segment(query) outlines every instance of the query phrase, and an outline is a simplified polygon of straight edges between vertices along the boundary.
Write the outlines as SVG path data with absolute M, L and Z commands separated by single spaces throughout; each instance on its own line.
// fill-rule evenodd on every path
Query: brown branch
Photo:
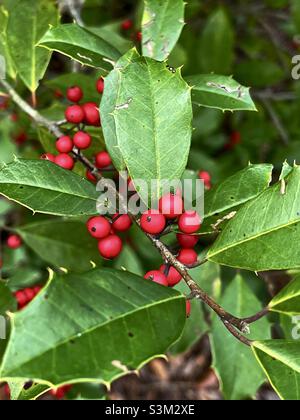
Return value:
M 188 271 L 189 268 L 179 262 L 170 250 L 156 237 L 149 234 L 145 234 L 160 253 L 165 263 L 171 265 L 179 272 L 191 291 L 193 297 L 202 301 L 212 309 L 220 318 L 226 327 L 234 336 L 245 344 L 250 345 L 248 340 L 239 334 L 237 330 L 243 333 L 249 332 L 249 328 L 247 320 L 240 319 L 227 312 L 216 302 L 193 280 Z M 30 116 L 35 123 L 46 128 L 57 137 L 64 135 L 55 122 L 50 121 L 42 116 L 39 112 L 35 110 L 19 96 L 17 92 L 4 80 L 0 80 L 0 83 L 9 94 L 12 100 L 26 113 Z M 72 152 L 75 158 L 79 161 L 89 170 L 93 173 L 97 180 L 101 180 L 102 177 L 99 171 L 92 162 L 91 162 L 75 147 Z M 118 196 L 120 205 L 125 209 L 126 205 L 123 198 L 116 189 L 115 192 Z M 138 217 L 129 213 L 137 225 L 140 227 L 140 221 Z M 201 261 L 199 265 L 204 264 L 207 260 Z

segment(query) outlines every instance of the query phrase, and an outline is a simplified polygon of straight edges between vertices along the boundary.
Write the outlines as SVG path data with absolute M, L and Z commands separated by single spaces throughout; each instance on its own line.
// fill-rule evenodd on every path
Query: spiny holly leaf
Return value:
M 238 341 L 233 339 L 217 316 L 214 316 L 212 327 L 211 341 L 213 349 L 214 366 L 220 379 L 222 391 L 226 399 L 231 400 L 243 399 L 254 396 L 257 390 L 264 380 L 264 376 L 258 366 L 249 348 Z M 226 309 L 238 317 L 244 318 L 260 311 L 262 308 L 260 303 L 248 286 L 242 276 L 238 275 L 231 283 L 226 290 L 221 300 L 220 304 Z M 251 337 L 264 339 L 270 337 L 270 328 L 267 320 L 263 319 L 251 326 Z
M 205 218 L 231 211 L 237 207 L 254 198 L 263 191 L 268 188 L 272 179 L 272 174 L 273 166 L 268 164 L 254 165 L 250 164 L 248 167 L 238 172 L 207 192 L 205 196 Z
M 84 65 L 106 70 L 110 70 L 112 66 L 121 56 L 120 52 L 106 41 L 88 30 L 75 24 L 65 24 L 50 28 L 40 41 L 39 45 L 52 51 L 56 51 L 61 53 Z
M 129 273 L 108 269 L 93 271 L 80 275 L 55 276 L 41 293 L 23 310 L 14 315 L 11 336 L 3 361 L 0 372 L 1 379 L 5 380 L 13 378 L 33 378 L 37 381 L 56 386 L 74 381 L 79 382 L 95 381 L 109 383 L 114 379 L 130 371 L 137 369 L 148 360 L 163 354 L 172 343 L 179 338 L 185 323 L 185 298 L 179 293 Z
M 157 60 L 158 61 L 164 61 L 170 54 L 177 42 L 184 26 L 184 14 L 185 4 L 183 0 L 144 0 L 145 7 L 142 21 L 143 55 Z
M 254 342 L 252 348 L 253 351 L 259 363 L 266 374 L 271 384 L 280 397 L 287 400 L 300 400 L 300 360 L 299 356 L 300 352 L 300 341 L 270 340 L 271 341 Z
M 51 53 L 36 46 L 39 40 L 46 32 L 51 24 L 55 25 L 59 22 L 59 17 L 57 8 L 53 2 L 46 0 L 41 0 L 37 2 L 36 0 L 10 0 L 8 4 L 7 42 L 10 54 L 17 72 L 27 87 L 33 92 L 37 89 L 40 80 L 44 75 L 51 57 Z
M 277 295 L 273 299 L 269 304 L 269 308 L 271 311 L 278 312 L 291 315 L 296 315 L 300 314 L 300 277 L 298 277 L 291 282 Z
M 17 159 L 0 170 L 0 194 L 36 212 L 62 216 L 75 216 L 92 215 L 96 214 L 96 205 L 98 194 L 92 184 L 85 179 L 61 168 L 51 162 L 39 160 L 29 160 Z
M 137 61 L 120 70 L 120 85 L 117 97 L 117 104 L 113 112 L 115 122 L 118 145 L 132 181 L 141 180 L 147 183 L 149 194 L 144 187 L 139 189 L 140 196 L 146 204 L 150 198 L 158 199 L 166 183 L 171 180 L 180 180 L 186 166 L 190 148 L 192 127 L 191 128 L 192 112 L 190 89 L 181 76 L 180 71 L 170 71 L 164 63 L 160 63 L 148 58 L 143 57 Z
M 18 228 L 16 231 L 27 245 L 44 260 L 58 268 L 61 267 L 76 272 L 84 272 L 91 268 L 91 262 L 99 264 L 101 260 L 97 249 L 97 245 L 88 233 L 85 224 L 79 221 L 52 219 L 47 221 L 39 222 Z
M 222 76 L 214 74 L 209 74 L 207 75 L 196 75 L 187 77 L 187 81 L 192 88 L 192 100 L 194 104 L 205 107 L 219 109 L 223 111 L 255 111 L 257 110 L 249 92 L 249 88 L 244 87 L 237 82 L 230 76 Z
M 257 271 L 295 269 L 300 267 L 300 253 L 298 245 L 300 237 L 300 167 L 296 166 L 288 177 L 265 191 L 255 199 L 247 203 L 226 226 L 208 253 L 208 258 L 213 261 L 225 265 Z
M 105 79 L 105 89 L 102 98 L 100 107 L 101 123 L 107 149 L 111 157 L 115 167 L 120 171 L 125 170 L 126 166 L 121 153 L 118 143 L 118 138 L 116 132 L 116 128 L 114 116 L 112 114 L 116 106 L 117 106 L 118 94 L 120 88 L 121 72 L 124 69 L 131 63 L 139 59 L 140 56 L 135 48 L 132 49 L 119 60 L 116 65 L 114 70 L 110 72 L 108 76 Z

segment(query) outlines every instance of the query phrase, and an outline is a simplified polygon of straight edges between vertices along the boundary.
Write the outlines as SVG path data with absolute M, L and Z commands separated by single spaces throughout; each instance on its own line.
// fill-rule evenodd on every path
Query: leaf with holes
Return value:
M 253 200 L 244 205 L 227 225 L 214 244 L 208 252 L 208 258 L 212 261 L 225 265 L 257 271 L 295 269 L 300 267 L 300 252 L 298 244 L 300 239 L 300 166 L 295 166 L 292 172 L 282 181 L 269 188 Z
M 85 179 L 77 175 L 63 169 L 48 161 L 36 160 L 29 160 L 17 159 L 0 170 L 0 194 L 38 213 L 43 213 L 61 216 L 74 216 L 93 215 L 97 213 L 96 208 L 98 194 L 92 184 Z
M 110 269 L 94 270 L 82 275 L 55 276 L 35 299 L 22 311 L 15 315 L 10 340 L 3 359 L 0 374 L 2 380 L 17 378 L 33 378 L 37 381 L 56 386 L 70 382 L 89 382 L 94 381 L 109 383 L 114 379 L 138 368 L 147 361 L 165 353 L 169 346 L 179 338 L 185 323 L 185 297 L 177 292 L 131 274 Z
M 144 12 L 142 20 L 142 35 L 143 55 L 163 62 L 170 54 L 177 42 L 184 26 L 184 12 L 186 3 L 182 0 L 144 0 Z

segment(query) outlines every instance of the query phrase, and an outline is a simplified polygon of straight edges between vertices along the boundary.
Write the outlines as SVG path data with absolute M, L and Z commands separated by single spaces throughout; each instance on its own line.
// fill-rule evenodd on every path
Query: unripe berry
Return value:
M 72 151 L 73 147 L 73 143 L 72 139 L 68 136 L 61 136 L 56 142 L 56 148 L 59 153 L 69 153 Z
M 199 237 L 195 235 L 181 234 L 177 234 L 177 239 L 179 243 L 182 248 L 192 248 L 196 246 L 199 240 Z
M 146 279 L 148 279 L 160 285 L 168 287 L 168 283 L 167 278 L 164 274 L 159 271 L 155 270 L 151 271 L 150 271 L 143 277 Z
M 186 300 L 186 317 L 189 318 L 191 313 L 191 304 L 190 300 Z
M 164 273 L 166 276 L 168 284 L 169 287 L 173 287 L 179 283 L 181 281 L 182 277 L 180 273 L 173 267 L 172 266 L 170 267 L 167 275 L 165 274 L 166 272 L 166 265 L 162 265 L 160 268 L 160 272 Z
M 210 172 L 204 171 L 199 171 L 198 175 L 200 179 L 204 181 L 204 184 L 207 190 L 211 189 L 211 177 L 209 173 Z
M 99 109 L 97 104 L 93 102 L 89 102 L 82 105 L 82 109 L 84 114 L 84 120 L 87 125 L 96 126 L 100 126 L 100 116 Z
M 132 224 L 131 218 L 126 214 L 121 215 L 117 214 L 115 214 L 112 219 L 113 221 L 112 226 L 114 230 L 121 232 L 125 232 L 129 230 Z
M 90 181 L 94 183 L 98 182 L 97 181 L 97 179 L 90 170 L 87 170 L 86 173 L 86 178 Z
M 133 21 L 130 19 L 125 20 L 123 23 L 122 21 L 121 28 L 122 30 L 126 31 L 130 30 L 133 26 Z
M 179 228 L 183 233 L 190 234 L 195 233 L 200 229 L 201 225 L 201 221 L 200 217 L 196 211 L 186 211 L 186 212 L 182 214 L 179 218 L 178 224 Z
M 55 161 L 55 155 L 54 155 L 50 153 L 44 153 L 46 154 L 42 154 L 40 158 L 43 160 L 48 160 L 54 163 Z
M 112 163 L 111 157 L 110 156 L 108 152 L 104 151 L 102 151 L 97 154 L 95 158 L 95 164 L 97 168 L 101 169 L 109 167 Z
M 58 155 L 55 157 L 55 164 L 67 170 L 72 170 L 74 167 L 74 163 L 75 165 L 73 158 L 67 154 L 63 153 Z
M 72 102 L 78 103 L 83 97 L 83 93 L 82 89 L 78 86 L 75 86 L 68 88 L 67 93 L 67 99 Z
M 164 215 L 160 214 L 158 210 L 149 210 L 144 213 L 141 218 L 140 222 L 142 230 L 147 233 L 155 235 L 159 234 L 165 229 L 166 223 L 166 219 Z
M 11 249 L 16 249 L 20 248 L 22 244 L 22 240 L 19 235 L 12 234 L 14 235 L 10 235 L 7 240 L 7 246 Z
M 88 220 L 87 225 L 88 230 L 93 237 L 97 239 L 102 239 L 110 235 L 111 227 L 110 223 L 109 222 L 105 217 L 101 216 L 95 216 L 97 217 L 93 217 Z
M 178 260 L 183 264 L 187 265 L 191 265 L 197 262 L 198 258 L 198 256 L 195 250 L 193 249 L 181 249 L 178 256 Z
M 102 77 L 98 79 L 96 83 L 96 88 L 98 92 L 98 93 L 102 94 L 104 91 L 104 78 Z
M 170 193 L 162 197 L 159 201 L 159 209 L 162 214 L 168 219 L 174 219 L 181 215 L 183 212 L 184 205 L 181 196 L 176 194 L 175 195 Z
M 68 107 L 65 112 L 65 116 L 67 121 L 73 124 L 78 124 L 82 123 L 85 118 L 85 113 L 81 106 L 77 105 L 72 105 Z
M 121 239 L 116 235 L 111 235 L 101 240 L 100 240 L 98 244 L 98 248 L 100 253 L 103 258 L 109 259 L 113 259 L 115 258 L 121 253 L 123 246 Z
M 91 136 L 87 133 L 83 131 L 78 131 L 74 136 L 73 138 L 74 144 L 78 149 L 86 149 L 90 147 L 92 140 Z

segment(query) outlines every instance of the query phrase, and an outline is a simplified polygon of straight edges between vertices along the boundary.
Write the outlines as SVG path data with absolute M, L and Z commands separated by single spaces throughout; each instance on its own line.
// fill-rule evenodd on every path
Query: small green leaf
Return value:
M 269 305 L 269 309 L 272 311 L 286 314 L 291 315 L 296 315 L 300 314 L 300 277 L 298 277 L 291 282 L 277 295 L 272 300 Z
M 179 38 L 184 25 L 184 14 L 185 4 L 183 0 L 144 0 L 144 12 L 142 20 L 143 48 L 143 55 L 154 59 L 158 61 L 163 61 L 167 59 Z
M 221 382 L 221 388 L 225 398 L 228 400 L 239 400 L 254 396 L 259 387 L 264 381 L 264 377 L 251 352 L 251 349 L 234 339 L 217 316 L 213 317 L 211 340 L 213 351 L 213 363 Z M 220 302 L 223 307 L 238 317 L 243 318 L 259 312 L 262 308 L 260 303 L 248 286 L 242 276 L 238 275 L 227 288 Z M 270 327 L 266 319 L 263 319 L 251 326 L 251 334 L 249 338 L 260 338 L 262 339 L 270 337 Z
M 16 310 L 17 306 L 16 300 L 9 289 L 1 279 L 0 280 L 0 315 L 4 316 L 7 311 L 13 312 Z
M 81 275 L 55 276 L 41 293 L 23 310 L 15 314 L 11 335 L 1 368 L 0 375 L 3 380 L 15 378 L 31 378 L 51 386 L 57 386 L 72 382 L 96 382 L 109 383 L 114 379 L 138 368 L 147 361 L 164 353 L 170 345 L 179 338 L 185 323 L 185 298 L 176 291 L 161 286 L 132 274 L 109 269 L 91 271 Z
M 106 41 L 88 30 L 75 24 L 65 24 L 50 28 L 48 31 L 39 42 L 39 46 L 44 47 L 52 51 L 56 51 L 61 53 L 84 65 L 105 70 L 110 70 L 113 65 L 121 56 L 120 52 Z
M 96 205 L 98 194 L 92 184 L 85 179 L 61 168 L 51 162 L 39 160 L 22 160 L 17 159 L 0 170 L 0 194 L 36 212 L 62 216 L 75 216 L 92 215 L 96 214 Z
M 219 109 L 223 111 L 257 111 L 256 107 L 250 95 L 249 88 L 243 86 L 237 82 L 230 76 L 222 76 L 215 74 L 208 74 L 206 75 L 196 75 L 187 77 L 187 81 L 192 88 L 192 100 L 194 104 L 205 107 Z
M 61 267 L 76 272 L 83 272 L 90 269 L 92 262 L 98 265 L 101 261 L 96 242 L 91 238 L 84 223 L 79 221 L 62 220 L 58 219 L 53 219 L 48 221 L 38 222 L 25 226 L 21 227 L 16 230 L 26 244 L 45 261 L 59 268 Z
M 8 16 L 8 12 L 5 7 L 5 5 L 1 5 L 3 6 L 0 6 L 0 53 L 5 59 L 6 67 L 6 71 L 9 76 L 13 79 L 17 78 L 16 77 L 16 72 L 15 67 L 10 54 L 7 42 L 7 28 Z
M 287 400 L 300 400 L 300 364 L 299 360 L 300 348 L 300 342 L 295 341 L 275 340 L 269 340 L 271 341 L 254 342 L 252 348 L 253 351 L 259 363 L 266 374 L 272 386 L 281 398 Z
M 36 45 L 40 38 L 45 34 L 48 29 L 49 25 L 56 25 L 59 20 L 58 10 L 54 3 L 47 0 L 42 0 L 38 1 L 34 0 L 10 0 L 8 8 L 7 39 L 8 48 L 18 74 L 22 79 L 26 86 L 33 92 L 37 89 L 39 82 L 43 77 L 47 68 L 51 55 L 49 51 L 37 47 Z
M 296 166 L 283 183 L 281 182 L 266 190 L 256 198 L 243 206 L 236 215 L 226 226 L 208 253 L 208 258 L 213 261 L 225 265 L 257 271 L 262 271 L 290 269 L 300 268 L 300 254 L 298 245 L 300 237 L 300 167 Z

